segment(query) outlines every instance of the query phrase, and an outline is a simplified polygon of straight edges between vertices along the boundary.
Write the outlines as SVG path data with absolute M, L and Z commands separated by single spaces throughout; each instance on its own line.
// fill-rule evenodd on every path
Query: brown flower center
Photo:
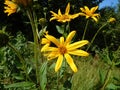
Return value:
M 59 47 L 59 51 L 61 54 L 65 54 L 67 51 L 66 47 L 65 46 L 61 46 Z

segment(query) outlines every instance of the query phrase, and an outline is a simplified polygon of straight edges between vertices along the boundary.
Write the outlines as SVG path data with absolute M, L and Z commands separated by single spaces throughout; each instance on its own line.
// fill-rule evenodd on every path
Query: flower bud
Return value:
M 108 20 L 109 23 L 113 23 L 117 20 L 116 19 L 112 17 Z

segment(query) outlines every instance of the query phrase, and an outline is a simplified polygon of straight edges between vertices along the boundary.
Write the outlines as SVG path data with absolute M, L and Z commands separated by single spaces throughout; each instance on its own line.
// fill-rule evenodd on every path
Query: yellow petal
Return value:
M 60 8 L 58 11 L 58 15 L 62 16 L 60 15 L 62 15 Z
M 64 45 L 64 37 L 60 37 L 60 44 Z
M 42 52 L 48 49 L 48 48 L 50 44 L 46 44 L 41 48 L 41 52 Z
M 90 11 L 92 12 L 90 13 L 94 13 L 98 8 L 98 6 L 94 7 L 92 7 Z
M 59 46 L 59 42 L 54 36 L 50 35 L 48 35 L 44 36 L 50 41 L 54 43 L 57 47 Z
M 83 40 L 70 44 L 71 45 L 67 46 L 67 50 L 71 51 L 81 47 L 89 43 L 89 41 L 87 40 Z
M 84 6 L 85 10 L 85 12 L 89 12 L 90 11 L 88 7 L 86 6 Z
M 69 54 L 81 56 L 88 56 L 90 54 L 85 51 L 81 50 L 75 50 L 73 51 L 68 51 Z
M 57 19 L 56 17 L 52 17 L 51 19 L 50 17 L 50 21 Z
M 42 38 L 41 43 L 42 44 L 46 44 L 51 42 L 47 39 L 45 38 Z
M 57 16 L 59 15 L 52 11 L 49 12 L 52 13 L 52 16 Z
M 68 15 L 70 10 L 70 3 L 68 3 L 68 4 L 65 11 L 65 15 Z
M 65 56 L 67 62 L 70 66 L 73 71 L 76 72 L 78 71 L 76 65 L 75 65 L 73 60 L 71 56 L 68 54 L 63 55 Z
M 86 14 L 84 13 L 79 13 L 80 16 L 86 16 Z
M 48 60 L 51 60 L 56 58 L 60 55 L 59 54 L 58 52 L 52 52 L 47 54 Z
M 94 21 L 98 22 L 97 21 L 99 20 L 95 17 L 92 17 Z
M 74 31 L 70 32 L 66 39 L 65 44 L 69 44 L 74 36 L 76 32 L 77 31 Z
M 62 64 L 63 59 L 63 55 L 59 55 L 58 59 L 57 60 L 55 68 L 55 72 L 57 72 L 60 68 Z
M 81 11 L 84 12 L 85 12 L 85 9 L 84 8 L 80 8 Z
M 76 18 L 81 14 L 78 13 L 76 14 L 70 15 L 71 20 L 72 19 Z

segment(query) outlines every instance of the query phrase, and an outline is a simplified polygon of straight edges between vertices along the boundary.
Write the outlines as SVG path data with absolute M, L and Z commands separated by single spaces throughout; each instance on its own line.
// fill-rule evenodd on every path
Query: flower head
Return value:
M 116 21 L 116 19 L 112 17 L 107 21 L 110 23 L 112 23 Z
M 88 42 L 87 40 L 78 41 L 74 43 L 71 43 L 71 41 L 74 36 L 76 32 L 77 31 L 73 31 L 71 32 L 70 32 L 65 41 L 64 38 L 65 37 L 60 37 L 60 41 L 57 40 L 54 36 L 48 35 L 45 36 L 47 40 L 48 39 L 50 42 L 51 40 L 51 43 L 55 44 L 56 47 L 54 47 L 50 46 L 45 48 L 44 46 L 41 50 L 41 52 L 47 52 L 48 61 L 49 60 L 59 57 L 58 58 L 56 64 L 55 69 L 56 73 L 60 68 L 62 64 L 64 56 L 67 62 L 70 66 L 73 71 L 76 72 L 77 72 L 77 68 L 74 62 L 72 57 L 71 56 L 71 55 L 84 56 L 88 56 L 89 54 L 87 52 L 80 49 L 79 48 L 89 43 Z
M 91 18 L 97 22 L 100 15 L 100 14 L 94 12 L 98 9 L 98 6 L 94 7 L 93 6 L 90 10 L 87 6 L 84 6 L 84 8 L 80 8 L 81 12 L 82 11 L 80 14 L 82 16 L 86 16 L 87 20 L 89 18 Z
M 60 9 L 58 10 L 58 14 L 54 13 L 56 12 L 50 11 L 51 12 L 53 17 L 49 19 L 51 20 L 49 21 L 56 20 L 59 22 L 64 22 L 62 23 L 71 21 L 71 19 L 73 19 L 79 16 L 79 14 L 72 14 L 74 15 L 69 14 L 70 10 L 70 4 L 69 2 L 67 6 L 64 14 L 62 14 Z
M 11 15 L 11 14 L 16 12 L 18 7 L 17 4 L 16 5 L 13 1 L 9 0 L 5 0 L 5 3 L 3 4 L 7 5 L 3 8 L 5 9 L 4 12 L 9 14 L 8 15 L 8 16 Z

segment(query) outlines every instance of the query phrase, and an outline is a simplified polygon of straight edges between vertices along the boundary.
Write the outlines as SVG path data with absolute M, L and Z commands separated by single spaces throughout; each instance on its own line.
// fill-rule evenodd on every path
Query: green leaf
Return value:
M 109 89 L 116 90 L 120 89 L 120 86 L 118 86 L 112 83 L 108 84 L 107 87 Z
M 41 80 L 40 85 L 42 90 L 46 90 L 45 89 L 47 82 L 47 61 L 45 62 L 41 65 L 40 72 L 40 82 Z
M 105 79 L 105 73 L 101 70 L 99 70 L 100 81 L 102 85 L 103 84 Z
M 19 83 L 15 83 L 8 85 L 6 85 L 5 88 L 10 88 L 15 87 L 13 88 L 24 87 L 30 87 L 34 86 L 34 83 L 30 82 L 17 82 Z
M 58 33 L 63 34 L 64 34 L 64 26 L 60 26 L 56 25 L 56 26 Z

